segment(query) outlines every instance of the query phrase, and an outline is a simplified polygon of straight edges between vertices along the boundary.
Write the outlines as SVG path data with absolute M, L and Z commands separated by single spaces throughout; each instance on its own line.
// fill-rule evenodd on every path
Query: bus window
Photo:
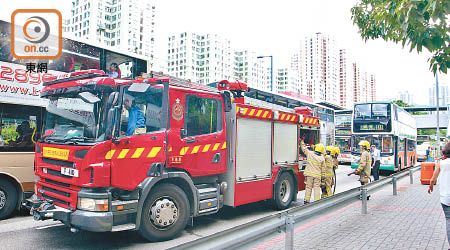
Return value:
M 383 136 L 382 141 L 382 148 L 381 152 L 384 153 L 393 153 L 393 143 L 392 136 Z
M 105 59 L 106 57 L 105 64 L 106 68 L 105 71 L 107 75 L 113 78 L 128 78 L 132 79 L 134 77 L 133 72 L 134 62 L 133 58 L 108 51 L 105 51 Z
M 63 42 L 63 52 L 58 59 L 49 61 L 48 69 L 53 70 L 67 72 L 72 72 L 80 70 L 93 69 L 100 69 L 100 49 L 96 47 L 85 44 L 80 42 L 64 39 Z
M 33 152 L 36 140 L 40 137 L 42 126 L 42 122 L 43 108 L 38 107 L 6 104 L 1 104 L 0 109 L 0 152 Z

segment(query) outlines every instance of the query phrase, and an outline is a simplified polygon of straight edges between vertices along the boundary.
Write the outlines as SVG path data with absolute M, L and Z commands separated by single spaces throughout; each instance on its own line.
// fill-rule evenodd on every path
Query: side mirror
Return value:
M 182 138 L 187 136 L 187 130 L 183 128 L 181 128 L 180 131 L 180 135 Z
M 77 95 L 84 101 L 88 103 L 93 104 L 99 102 L 100 100 L 97 96 L 89 92 L 82 92 Z
M 225 112 L 230 112 L 232 108 L 231 95 L 229 91 L 225 91 L 221 93 L 222 96 L 224 100 L 224 106 Z

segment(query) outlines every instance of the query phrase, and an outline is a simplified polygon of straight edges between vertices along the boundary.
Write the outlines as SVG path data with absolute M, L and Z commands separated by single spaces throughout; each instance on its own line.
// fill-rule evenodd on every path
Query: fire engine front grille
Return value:
M 73 177 L 71 176 L 63 175 L 58 171 L 51 169 L 47 169 L 47 173 L 51 175 L 52 175 L 65 178 L 70 179 Z
M 45 182 L 51 183 L 56 185 L 66 187 L 70 187 L 70 184 L 60 182 L 49 179 L 45 179 Z
M 48 186 L 43 186 L 42 188 L 43 190 L 48 191 L 61 195 L 68 197 L 70 197 L 70 193 L 54 189 L 55 188 L 46 187 Z
M 74 167 L 74 163 L 72 162 L 60 160 L 53 159 L 47 158 L 42 158 L 42 162 L 49 164 L 73 168 Z

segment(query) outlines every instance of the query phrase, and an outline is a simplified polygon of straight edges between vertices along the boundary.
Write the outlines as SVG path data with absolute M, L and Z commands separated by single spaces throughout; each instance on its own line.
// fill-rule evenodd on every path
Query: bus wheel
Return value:
M 150 241 L 162 241 L 171 239 L 177 236 L 186 226 L 188 222 L 190 214 L 190 207 L 188 199 L 184 191 L 174 184 L 165 183 L 155 187 L 145 201 L 143 207 L 139 232 L 143 237 Z
M 10 182 L 6 180 L 0 179 L 0 219 L 2 219 L 6 218 L 11 215 L 15 208 L 17 203 L 17 193 L 14 187 Z
M 283 172 L 278 180 L 275 185 L 273 204 L 276 209 L 281 210 L 288 208 L 291 203 L 293 199 L 294 194 L 296 193 L 294 189 L 295 189 L 294 181 L 292 175 L 287 172 Z

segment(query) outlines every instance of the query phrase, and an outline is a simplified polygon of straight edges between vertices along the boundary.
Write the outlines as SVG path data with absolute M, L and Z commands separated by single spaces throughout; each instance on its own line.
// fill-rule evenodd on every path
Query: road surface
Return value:
M 69 248 L 112 249 L 120 248 L 145 249 L 164 249 L 176 246 L 189 241 L 234 227 L 274 213 L 276 213 L 265 202 L 246 205 L 235 208 L 225 207 L 217 214 L 195 218 L 193 227 L 188 226 L 184 232 L 176 239 L 164 242 L 148 243 L 135 232 L 133 231 L 98 233 L 81 231 L 74 234 L 70 232 L 68 228 L 61 223 L 49 220 L 45 221 L 33 221 L 31 216 L 24 214 L 17 214 L 13 217 L 5 220 L 0 221 L 0 245 L 2 249 L 65 249 Z M 349 177 L 346 174 L 352 171 L 349 165 L 341 165 L 337 171 L 337 184 L 336 193 L 341 192 L 359 186 L 358 177 L 353 175 Z M 304 190 L 298 194 L 298 200 L 291 206 L 298 206 L 303 204 Z

